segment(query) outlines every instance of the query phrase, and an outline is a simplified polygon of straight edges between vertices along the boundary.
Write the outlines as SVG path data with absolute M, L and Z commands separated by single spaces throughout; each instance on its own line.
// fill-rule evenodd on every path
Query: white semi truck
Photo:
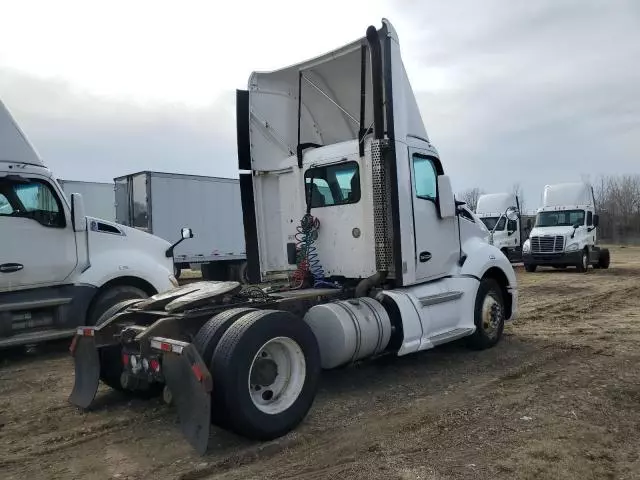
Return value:
M 73 192 L 67 196 L 1 101 L 0 104 L 0 348 L 4 348 L 73 336 L 78 325 L 91 325 L 111 307 L 125 299 L 144 298 L 179 285 L 173 275 L 171 252 L 173 247 L 163 239 L 101 219 L 85 216 L 82 195 Z M 186 228 L 185 237 L 190 235 Z
M 592 187 L 584 182 L 545 185 L 542 206 L 537 210 L 535 222 L 528 238 L 523 245 L 523 261 L 527 272 L 535 272 L 538 266 L 549 266 L 557 268 L 576 267 L 577 271 L 586 272 L 591 264 L 594 268 L 608 268 L 610 263 L 610 254 L 608 249 L 599 247 L 597 240 L 597 229 L 599 221 Z
M 486 230 L 464 206 L 456 202 L 440 156 L 428 137 L 401 58 L 397 33 L 386 19 L 381 28 L 369 27 L 365 37 L 323 56 L 276 71 L 251 74 L 248 91 L 237 91 L 237 129 L 240 181 L 249 276 L 255 282 L 268 282 L 269 287 L 243 287 L 237 282 L 205 282 L 187 285 L 143 301 L 132 300 L 115 306 L 93 327 L 79 328 L 70 348 L 75 361 L 75 384 L 69 400 L 83 409 L 92 404 L 100 380 L 115 389 L 144 394 L 163 391 L 165 400 L 176 405 L 184 435 L 200 454 L 207 450 L 211 422 L 253 439 L 268 440 L 286 434 L 302 421 L 313 404 L 321 371 L 382 355 L 407 355 L 464 337 L 471 348 L 488 349 L 500 341 L 505 322 L 515 317 L 518 303 L 516 279 L 512 266 L 500 250 L 486 242 Z
M 521 248 L 523 240 L 523 228 L 521 224 L 519 199 L 516 195 L 509 193 L 493 193 L 491 194 L 483 194 L 478 199 L 475 213 L 480 217 L 482 221 L 490 232 L 489 242 L 502 251 L 505 256 L 513 262 L 521 260 Z M 515 209 L 517 213 L 511 220 L 507 216 L 507 211 L 510 209 Z

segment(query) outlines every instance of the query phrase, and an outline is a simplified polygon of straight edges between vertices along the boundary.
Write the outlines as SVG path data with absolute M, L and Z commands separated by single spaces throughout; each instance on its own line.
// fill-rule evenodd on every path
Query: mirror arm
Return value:
M 173 244 L 166 250 L 165 254 L 167 258 L 171 258 L 173 255 L 174 250 L 176 246 L 180 244 L 181 242 L 185 240 L 184 238 L 180 238 L 178 241 Z

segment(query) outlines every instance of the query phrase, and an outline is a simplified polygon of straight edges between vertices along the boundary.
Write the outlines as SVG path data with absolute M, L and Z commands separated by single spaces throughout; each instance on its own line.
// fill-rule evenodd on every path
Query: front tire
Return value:
M 467 339 L 467 343 L 470 348 L 477 350 L 481 350 L 493 347 L 498 343 L 503 333 L 505 318 L 505 305 L 502 291 L 498 283 L 493 278 L 485 278 L 481 280 L 477 293 L 474 311 L 474 322 L 477 330 Z
M 233 324 L 222 337 L 215 351 L 212 362 L 214 389 L 214 402 L 226 417 L 225 426 L 236 433 L 254 440 L 270 440 L 284 435 L 296 427 L 305 417 L 312 405 L 317 391 L 321 367 L 318 343 L 311 329 L 303 320 L 288 312 L 272 310 L 263 310 L 247 314 Z
M 524 267 L 525 267 L 525 271 L 531 273 L 535 272 L 537 268 L 537 265 L 535 264 L 525 264 Z
M 587 250 L 583 250 L 581 256 L 579 263 L 576 266 L 578 272 L 582 273 L 587 272 L 589 264 L 589 255 Z

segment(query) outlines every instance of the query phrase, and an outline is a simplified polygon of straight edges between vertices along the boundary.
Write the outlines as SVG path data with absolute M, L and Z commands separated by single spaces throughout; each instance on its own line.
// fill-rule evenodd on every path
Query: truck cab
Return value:
M 508 193 L 492 193 L 479 196 L 476 208 L 476 213 L 490 232 L 489 242 L 501 250 L 504 255 L 511 261 L 520 261 L 523 229 L 521 224 L 519 200 L 516 195 Z M 515 209 L 517 213 L 513 218 L 509 219 L 506 214 L 509 208 Z
M 564 183 L 545 186 L 542 205 L 536 212 L 535 222 L 528 238 L 523 245 L 523 259 L 526 271 L 533 272 L 540 266 L 549 266 L 559 269 L 575 266 L 578 271 L 586 272 L 590 266 L 597 268 L 609 268 L 610 256 L 608 249 L 600 248 L 597 241 L 597 230 L 599 219 L 595 206 L 595 199 L 592 187 L 586 183 Z
M 178 286 L 172 274 L 172 259 L 165 256 L 171 245 L 162 239 L 105 220 L 85 216 L 82 196 L 76 193 L 67 196 L 51 172 L 44 164 L 5 106 L 0 101 L 0 236 L 2 243 L 0 250 L 0 348 L 32 343 L 71 336 L 76 326 L 86 323 L 94 324 L 109 307 L 123 299 L 148 296 Z

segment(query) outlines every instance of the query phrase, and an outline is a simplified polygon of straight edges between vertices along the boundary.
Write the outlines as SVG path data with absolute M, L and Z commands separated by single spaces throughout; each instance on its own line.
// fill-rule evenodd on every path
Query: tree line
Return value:
M 596 210 L 600 218 L 600 222 L 598 230 L 598 235 L 601 240 L 617 243 L 629 243 L 640 244 L 640 175 L 634 174 L 622 175 L 601 176 L 591 183 L 593 187 L 596 206 Z M 477 187 L 462 191 L 456 196 L 459 200 L 464 201 L 474 212 L 477 206 L 478 198 L 486 192 Z M 520 201 L 520 210 L 523 214 L 527 213 L 523 192 L 519 184 L 514 184 L 510 190 L 517 195 Z

